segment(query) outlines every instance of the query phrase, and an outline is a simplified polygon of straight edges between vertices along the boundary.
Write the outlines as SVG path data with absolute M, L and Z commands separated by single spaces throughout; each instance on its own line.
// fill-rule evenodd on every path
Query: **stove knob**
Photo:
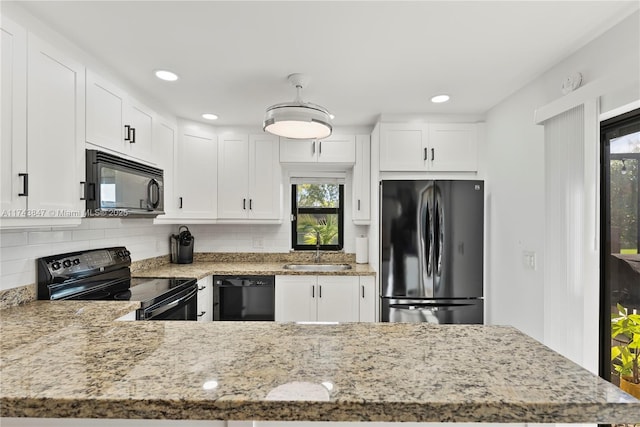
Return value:
M 66 268 L 71 266 L 71 261 L 67 259 L 68 260 L 64 260 L 62 264 Z
M 60 262 L 56 261 L 57 262 L 52 263 L 51 268 L 52 266 L 53 270 L 58 270 L 61 266 Z
M 73 265 L 78 265 L 80 264 L 80 260 L 77 258 L 76 260 L 75 258 L 72 262 Z
M 127 258 L 128 257 L 130 256 L 130 251 L 126 250 L 125 249 L 124 254 Z

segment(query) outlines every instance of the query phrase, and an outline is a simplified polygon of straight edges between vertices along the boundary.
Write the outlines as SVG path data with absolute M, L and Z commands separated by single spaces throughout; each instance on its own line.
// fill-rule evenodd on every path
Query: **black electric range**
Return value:
M 38 300 L 106 300 L 139 301 L 141 306 L 136 312 L 136 320 L 197 320 L 197 281 L 193 278 L 132 278 L 130 270 L 131 260 L 129 251 L 124 246 L 67 253 L 39 258 L 37 262 L 38 268 Z

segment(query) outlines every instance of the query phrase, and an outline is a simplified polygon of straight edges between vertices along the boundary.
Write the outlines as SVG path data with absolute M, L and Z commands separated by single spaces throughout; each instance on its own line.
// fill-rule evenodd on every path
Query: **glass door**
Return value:
M 620 306 L 627 310 L 628 314 L 640 313 L 640 199 L 640 110 L 635 110 L 601 123 L 601 202 L 601 225 L 602 229 L 601 248 L 601 286 L 600 317 L 601 321 L 600 360 L 600 375 L 628 392 L 625 377 L 633 376 L 633 368 L 630 373 L 628 367 L 629 357 L 624 360 L 619 356 L 612 361 L 612 348 L 627 345 L 630 337 L 623 334 L 612 334 L 612 315 L 618 315 Z M 632 355 L 640 349 L 634 349 L 632 345 L 630 349 Z

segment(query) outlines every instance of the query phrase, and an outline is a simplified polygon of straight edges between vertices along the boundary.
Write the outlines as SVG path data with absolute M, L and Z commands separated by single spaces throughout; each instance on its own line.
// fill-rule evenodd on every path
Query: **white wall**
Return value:
M 599 79 L 614 75 L 625 69 L 637 82 L 624 90 L 612 90 L 601 98 L 601 112 L 640 99 L 640 91 L 637 81 L 640 74 L 640 15 L 637 11 L 617 25 L 490 110 L 486 116 L 488 154 L 487 189 L 489 194 L 487 243 L 489 252 L 487 278 L 487 322 L 493 324 L 511 324 L 540 341 L 545 342 L 544 331 L 544 298 L 553 298 L 553 290 L 544 292 L 544 197 L 544 131 L 542 126 L 534 125 L 534 110 L 561 97 L 560 87 L 563 77 L 577 71 L 583 73 L 584 85 Z M 536 252 L 537 266 L 535 270 L 526 269 L 522 261 L 524 251 Z M 583 334 L 579 323 L 568 322 L 564 327 L 576 328 L 575 333 Z
M 152 219 L 127 219 L 94 218 L 82 220 L 81 226 L 70 228 L 43 228 L 35 230 L 1 230 L 0 235 L 0 290 L 36 283 L 36 259 L 43 256 L 103 247 L 118 246 L 126 246 L 134 261 L 169 254 L 169 235 L 173 230 L 172 226 L 152 224 Z

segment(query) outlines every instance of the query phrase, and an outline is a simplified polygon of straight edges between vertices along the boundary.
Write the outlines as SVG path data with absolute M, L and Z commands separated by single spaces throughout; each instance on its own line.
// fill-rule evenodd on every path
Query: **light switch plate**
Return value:
M 523 251 L 522 254 L 522 258 L 523 266 L 527 269 L 532 270 L 536 270 L 536 252 L 532 251 Z

